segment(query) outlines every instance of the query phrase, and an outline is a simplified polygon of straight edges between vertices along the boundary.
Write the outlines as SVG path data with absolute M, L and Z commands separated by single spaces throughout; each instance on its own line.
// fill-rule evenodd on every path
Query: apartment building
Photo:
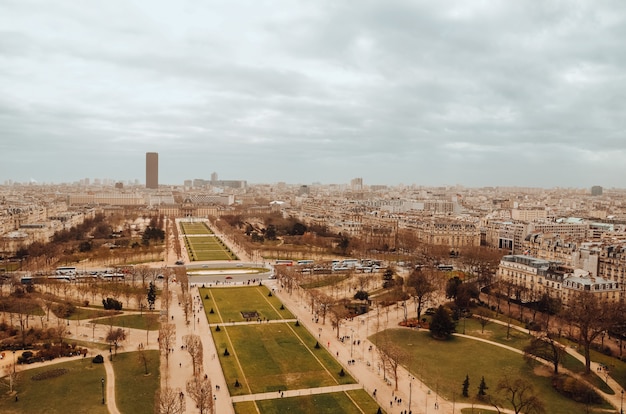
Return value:
M 560 263 L 524 255 L 510 255 L 502 257 L 496 275 L 497 280 L 508 282 L 517 287 L 511 294 L 515 298 L 524 301 L 535 301 L 545 294 L 553 298 L 559 298 L 565 306 L 580 292 L 589 292 L 595 295 L 601 301 L 608 302 L 619 301 L 622 295 L 621 283 L 593 276 L 588 272 L 581 269 L 574 269 L 563 267 Z

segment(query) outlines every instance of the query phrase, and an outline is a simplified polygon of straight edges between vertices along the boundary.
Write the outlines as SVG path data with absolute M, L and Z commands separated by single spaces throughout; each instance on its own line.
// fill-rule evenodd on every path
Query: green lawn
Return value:
M 212 331 L 224 373 L 231 395 L 268 392 L 282 390 L 330 386 L 355 382 L 347 373 L 344 377 L 338 375 L 342 368 L 332 356 L 323 348 L 315 349 L 316 339 L 302 326 L 295 326 L 295 323 L 261 323 L 263 324 L 240 325 L 222 327 L 219 332 Z M 224 357 L 224 351 L 227 347 L 230 355 Z M 236 379 L 241 383 L 240 387 L 234 387 Z
M 90 414 L 95 413 L 108 413 L 106 406 L 102 404 L 102 390 L 101 379 L 106 376 L 103 364 L 91 364 L 91 358 L 78 358 L 70 361 L 39 368 L 23 370 L 17 385 L 19 402 L 13 397 L 4 392 L 0 393 L 0 412 L 5 414 L 22 413 L 47 413 L 51 414 L 80 413 Z M 69 370 L 64 374 L 57 377 L 40 380 L 32 380 L 33 376 L 40 373 L 61 368 Z
M 92 323 L 128 328 L 147 330 L 159 330 L 158 314 L 154 313 L 145 313 L 142 315 L 136 314 L 116 316 L 115 317 L 103 318 L 90 321 Z
M 264 286 L 250 286 L 231 288 L 200 288 L 199 290 L 209 323 L 240 322 L 246 321 L 241 312 L 243 311 L 247 312 L 256 311 L 261 319 L 273 320 L 288 319 L 293 319 L 296 317 L 287 309 L 280 309 L 282 305 L 279 299 L 274 296 L 269 296 L 269 289 Z
M 113 363 L 115 371 L 116 385 L 116 401 L 121 413 L 136 414 L 150 414 L 154 412 L 155 394 L 160 384 L 160 375 L 159 371 L 160 361 L 160 355 L 158 350 L 151 350 L 142 352 L 145 357 L 148 370 L 148 374 L 146 376 L 144 363 L 140 352 L 136 352 L 120 353 L 114 358 Z
M 376 413 L 379 407 L 372 398 L 363 391 L 349 392 L 341 392 L 273 399 L 271 400 L 261 400 L 256 402 L 259 411 L 254 410 L 254 403 L 248 403 L 234 404 L 236 414 L 260 413 L 263 414 L 281 414 L 285 413 L 302 414 L 333 414 L 338 413 L 349 414 Z M 361 393 L 365 393 L 367 398 L 362 398 Z
M 185 243 L 191 261 L 227 260 L 237 260 L 236 256 L 223 241 L 216 236 L 193 235 L 195 236 L 185 236 Z
M 99 309 L 81 307 L 77 307 L 75 311 L 68 319 L 73 320 L 80 320 L 97 318 L 102 317 L 113 314 L 118 314 L 118 311 L 104 310 L 101 305 Z
M 213 233 L 206 224 L 207 223 L 202 222 L 196 223 L 180 222 L 180 226 L 183 233 L 187 235 L 202 234 L 213 234 Z
M 455 337 L 447 341 L 437 341 L 431 338 L 429 332 L 404 329 L 391 329 L 370 338 L 373 342 L 384 340 L 382 335 L 387 335 L 390 341 L 410 351 L 406 362 L 413 374 L 423 380 L 432 389 L 436 389 L 441 395 L 450 400 L 454 397 L 458 402 L 471 402 L 483 375 L 487 385 L 494 393 L 497 383 L 504 373 L 523 377 L 531 381 L 543 400 L 549 413 L 554 414 L 584 412 L 584 407 L 563 397 L 553 390 L 550 382 L 549 371 L 545 375 L 535 375 L 533 368 L 526 363 L 521 355 L 496 346 L 468 339 Z M 467 374 L 470 378 L 470 399 L 460 397 L 463 382 Z

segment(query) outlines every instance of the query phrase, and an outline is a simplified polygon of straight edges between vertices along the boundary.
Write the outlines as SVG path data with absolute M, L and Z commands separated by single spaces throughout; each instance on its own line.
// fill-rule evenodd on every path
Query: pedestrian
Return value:
M 183 368 L 182 367 L 182 363 L 179 363 L 179 367 Z

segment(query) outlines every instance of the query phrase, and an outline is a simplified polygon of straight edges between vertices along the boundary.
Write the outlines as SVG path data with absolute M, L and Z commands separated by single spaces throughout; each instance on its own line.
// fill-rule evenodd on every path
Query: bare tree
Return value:
M 174 390 L 166 386 L 163 390 L 157 390 L 155 401 L 155 414 L 184 414 L 186 410 L 184 396 L 181 390 L 179 389 Z
M 203 356 L 203 348 L 201 338 L 197 335 L 185 335 L 182 339 L 184 344 L 192 359 L 193 370 L 193 374 L 200 373 L 202 372 Z
M 382 335 L 382 343 L 377 343 L 377 349 L 381 360 L 383 364 L 383 368 L 385 372 L 393 376 L 395 385 L 395 390 L 398 391 L 398 368 L 408 360 L 408 355 L 405 349 L 394 343 L 386 335 Z
M 349 316 L 349 311 L 345 305 L 346 300 L 340 300 L 334 304 L 329 307 L 330 317 L 333 328 L 337 328 L 337 339 L 339 336 L 341 321 Z
M 432 281 L 433 274 L 428 271 L 415 270 L 408 276 L 407 285 L 409 294 L 413 296 L 416 307 L 416 316 L 418 320 L 420 319 L 423 305 L 428 301 L 436 290 L 436 286 Z
M 200 414 L 213 414 L 215 409 L 211 381 L 206 377 L 202 377 L 198 376 L 188 381 L 186 385 L 186 389 L 191 399 L 195 402 L 197 407 L 200 411 Z
M 478 308 L 474 314 L 474 317 L 478 320 L 480 325 L 481 325 L 481 333 L 484 333 L 484 329 L 490 322 L 490 314 L 488 310 L 484 308 Z
M 19 381 L 21 378 L 21 371 L 17 367 L 17 365 L 14 361 L 10 364 L 5 365 L 3 378 L 2 378 L 5 382 L 5 386 L 9 387 L 9 392 L 12 394 L 15 390 Z
M 555 339 L 557 335 L 549 331 L 546 331 L 544 336 L 531 338 L 530 342 L 524 349 L 524 355 L 527 360 L 532 361 L 534 357 L 538 357 L 550 362 L 553 366 L 554 375 L 558 375 L 558 366 L 562 361 L 566 354 L 565 346 Z
M 115 329 L 111 326 L 107 334 L 106 341 L 113 345 L 115 349 L 115 355 L 117 354 L 117 350 L 121 341 L 122 343 L 126 338 L 126 333 L 124 329 L 120 328 Z
M 564 315 L 565 319 L 578 328 L 579 341 L 584 350 L 586 373 L 590 373 L 590 350 L 592 342 L 603 333 L 611 329 L 617 322 L 621 313 L 619 304 L 602 302 L 592 293 L 583 291 L 579 293 L 568 302 L 569 307 L 564 310 Z
M 521 378 L 512 378 L 506 374 L 499 382 L 496 389 L 499 394 L 504 394 L 503 399 L 512 405 L 515 414 L 523 412 L 526 414 L 540 414 L 545 413 L 545 408 L 544 404 L 536 394 L 531 383 L 525 379 Z M 496 409 L 499 404 L 492 402 Z
M 176 336 L 176 324 L 165 323 L 167 324 L 162 324 L 159 330 L 159 347 L 161 354 L 165 354 L 166 360 L 166 365 L 169 366 L 169 358 L 170 350 L 174 348 Z

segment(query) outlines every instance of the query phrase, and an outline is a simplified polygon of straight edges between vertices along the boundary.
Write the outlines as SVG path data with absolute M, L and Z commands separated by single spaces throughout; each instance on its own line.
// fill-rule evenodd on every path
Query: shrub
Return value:
M 228 350 L 226 347 L 223 355 L 225 356 L 229 356 L 230 355 Z
M 102 300 L 104 308 L 104 309 L 109 310 L 122 310 L 122 302 L 119 301 L 110 297 Z
M 592 389 L 582 382 L 574 378 L 564 374 L 562 374 L 557 376 L 553 377 L 552 382 L 553 387 L 561 394 L 577 402 L 589 404 L 589 403 L 598 404 L 602 403 L 602 398 Z
M 101 354 L 97 354 L 92 360 L 92 363 L 99 364 L 104 363 L 104 358 Z
M 340 378 L 341 377 L 344 377 L 345 376 L 345 372 L 344 372 L 343 368 L 342 368 L 339 373 Z
M 60 369 L 55 369 L 44 371 L 31 377 L 31 379 L 37 381 L 54 378 L 58 377 L 66 373 L 68 370 L 64 368 L 58 368 Z
M 219 326 L 220 325 L 216 326 L 216 327 L 215 331 L 218 332 L 221 330 Z
M 316 343 L 314 347 L 316 349 L 320 349 L 320 346 L 318 341 L 316 341 Z

